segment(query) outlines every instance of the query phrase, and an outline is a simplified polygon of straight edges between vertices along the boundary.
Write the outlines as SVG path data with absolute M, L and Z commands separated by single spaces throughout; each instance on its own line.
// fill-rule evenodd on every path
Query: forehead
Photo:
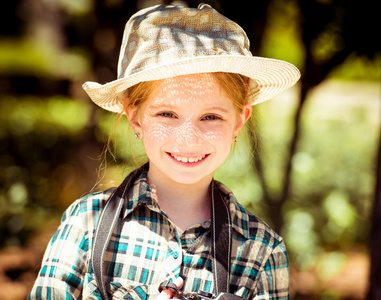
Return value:
M 152 103 L 158 104 L 163 102 L 167 104 L 188 104 L 198 102 L 206 104 L 217 101 L 222 101 L 227 97 L 223 94 L 219 84 L 211 74 L 191 74 L 189 75 L 184 75 L 168 78 L 162 81 L 154 90 L 147 100 Z

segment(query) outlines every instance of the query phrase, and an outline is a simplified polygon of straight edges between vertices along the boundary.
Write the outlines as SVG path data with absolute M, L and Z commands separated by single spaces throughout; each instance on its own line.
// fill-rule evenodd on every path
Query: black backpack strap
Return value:
M 120 215 L 123 205 L 125 196 L 132 183 L 138 178 L 144 170 L 148 170 L 148 164 L 145 165 L 137 169 L 129 174 L 118 188 L 116 188 L 107 201 L 106 205 L 103 209 L 99 218 L 94 239 L 93 250 L 91 258 L 94 275 L 102 297 L 102 299 L 106 300 L 110 299 L 106 286 L 106 281 L 104 278 L 104 260 L 106 251 L 112 234 Z
M 215 284 L 216 294 L 217 295 L 221 293 L 228 293 L 230 285 L 230 270 L 231 254 L 232 230 L 229 207 L 225 201 L 221 191 L 217 189 L 216 182 L 213 180 L 211 184 L 211 207 L 212 229 L 212 244 L 213 266 L 213 272 Z

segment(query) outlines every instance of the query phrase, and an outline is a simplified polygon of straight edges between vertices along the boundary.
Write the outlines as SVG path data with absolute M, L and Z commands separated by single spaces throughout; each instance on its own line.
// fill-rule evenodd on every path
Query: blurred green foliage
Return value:
M 60 50 L 56 45 L 37 40 L 26 37 L 22 39 L 4 39 L 0 40 L 0 73 L 9 75 L 16 74 L 20 74 L 59 78 L 82 79 L 84 74 L 89 70 L 89 63 L 85 56 L 84 50 L 78 49 L 72 49 L 64 51 Z
M 337 249 L 350 249 L 357 244 L 366 244 L 370 222 L 369 216 L 374 190 L 374 177 L 376 153 L 380 122 L 378 114 L 380 107 L 378 96 L 379 88 L 378 83 L 371 83 L 344 81 L 330 81 L 312 93 L 303 115 L 302 128 L 303 133 L 299 140 L 298 151 L 293 158 L 291 194 L 284 207 L 283 212 L 286 221 L 282 234 L 286 239 L 288 248 L 294 262 L 302 269 L 313 266 L 320 254 Z M 260 130 L 264 147 L 263 152 L 267 181 L 281 181 L 282 159 L 283 146 L 287 141 L 292 125 L 294 103 L 281 96 L 261 106 Z M 275 194 L 280 188 L 274 183 L 271 187 Z
M 59 96 L 46 99 L 30 96 L 19 98 L 8 96 L 0 98 L 0 163 L 1 167 L 0 180 L 0 225 L 3 229 L 0 234 L 0 241 L 1 245 L 23 244 L 27 239 L 29 233 L 43 228 L 45 220 L 50 217 L 56 217 L 69 202 L 68 198 L 72 198 L 82 188 L 74 189 L 67 197 L 63 194 L 65 182 L 75 171 L 69 164 L 71 156 L 75 155 L 77 141 L 82 138 L 83 131 L 89 120 L 89 106 L 81 102 Z
M 80 83 L 93 78 L 93 61 L 97 56 L 84 46 L 53 43 L 51 33 L 46 33 L 46 24 L 38 30 L 32 24 L 22 37 L 0 37 L 0 77 L 29 76 L 45 82 L 42 86 L 50 90 L 55 87 L 50 80 L 68 83 L 66 95 L 58 93 L 37 95 L 31 92 L 20 94 L 0 94 L 0 247 L 24 245 L 34 233 L 44 229 L 47 223 L 58 220 L 63 211 L 71 202 L 89 192 L 117 185 L 129 171 L 146 160 L 142 142 L 135 139 L 126 119 L 97 108 L 80 89 Z M 285 238 L 292 263 L 300 270 L 315 268 L 320 278 L 329 278 L 339 271 L 347 259 L 344 252 L 355 245 L 366 245 L 370 223 L 369 216 L 373 196 L 376 154 L 380 124 L 379 86 L 375 81 L 381 77 L 381 56 L 376 56 L 373 60 L 353 55 L 331 73 L 328 81 L 315 88 L 309 95 L 301 120 L 301 134 L 296 152 L 292 159 L 291 190 L 282 210 L 285 221 L 281 234 Z M 238 143 L 226 162 L 216 171 L 216 179 L 229 186 L 243 205 L 272 225 L 269 212 L 272 208 L 265 201 L 264 190 L 257 170 L 253 168 L 253 155 L 261 155 L 264 167 L 262 173 L 270 194 L 276 196 L 281 193 L 287 150 L 292 134 L 299 90 L 297 86 L 273 100 L 254 107 L 254 116 L 260 139 L 257 152 L 253 153 L 247 132 L 240 134 Z M 272 1 L 260 53 L 264 56 L 287 60 L 301 68 L 306 54 L 301 40 L 296 1 Z M 85 25 L 78 26 L 78 35 L 70 38 L 81 40 L 81 35 L 88 28 L 81 18 L 94 20 L 94 1 L 86 0 L 76 1 L 60 0 L 57 5 L 70 16 L 66 21 Z M 322 60 L 341 47 L 337 42 L 337 33 L 333 29 L 319 38 L 314 47 L 316 56 Z M 113 40 L 116 34 L 107 29 L 94 35 L 94 45 L 106 51 L 103 55 L 108 59 L 110 51 L 104 41 Z M 106 1 L 108 6 L 116 5 L 122 1 Z M 1 83 L 12 85 L 11 79 Z M 109 147 L 102 152 L 105 144 Z

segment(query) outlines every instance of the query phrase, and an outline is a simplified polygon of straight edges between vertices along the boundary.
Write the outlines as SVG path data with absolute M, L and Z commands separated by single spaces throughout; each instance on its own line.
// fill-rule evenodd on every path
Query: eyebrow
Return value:
M 155 109 L 153 110 L 160 109 L 169 109 L 171 110 L 175 108 L 176 107 L 171 105 L 165 104 L 153 104 L 149 106 L 149 109 Z
M 219 106 L 214 106 L 212 107 L 208 107 L 207 110 L 215 110 L 220 111 L 224 113 L 228 113 L 229 111 L 229 110 L 223 107 Z
M 157 109 L 167 109 L 172 110 L 176 109 L 176 106 L 170 105 L 169 104 L 159 105 L 154 104 L 150 106 L 150 109 L 156 110 Z M 216 110 L 224 113 L 228 113 L 229 111 L 229 110 L 223 107 L 219 106 L 213 106 L 211 107 L 207 107 L 205 110 L 205 111 Z

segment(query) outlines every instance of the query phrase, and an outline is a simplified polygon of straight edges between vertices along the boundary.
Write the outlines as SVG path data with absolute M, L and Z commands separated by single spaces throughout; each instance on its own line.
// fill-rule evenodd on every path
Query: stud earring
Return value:
M 138 140 L 140 136 L 140 133 L 137 132 L 136 134 L 135 132 L 135 136 Z
M 234 136 L 234 143 L 238 142 L 237 141 L 237 136 Z

